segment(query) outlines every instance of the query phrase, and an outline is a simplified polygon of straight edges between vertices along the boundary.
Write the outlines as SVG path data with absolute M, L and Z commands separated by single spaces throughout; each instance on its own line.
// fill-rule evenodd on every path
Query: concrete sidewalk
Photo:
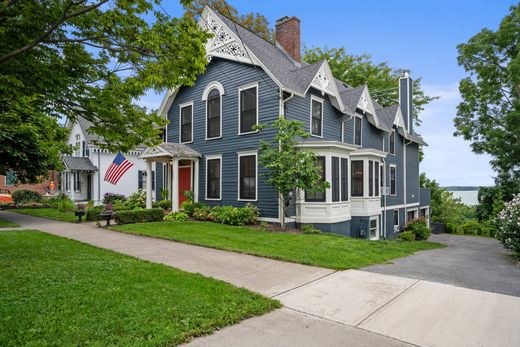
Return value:
M 284 304 L 284 308 L 221 330 L 212 335 L 195 339 L 191 344 L 198 346 L 346 346 L 395 346 L 406 345 L 437 346 L 520 346 L 520 330 L 518 324 L 520 317 L 520 298 L 420 280 L 354 270 L 336 272 L 326 269 L 289 263 L 236 253 L 178 243 L 170 241 L 106 231 L 89 224 L 64 223 L 7 212 L 0 212 L 0 217 L 17 223 L 26 228 L 30 228 L 73 239 L 147 260 L 172 266 L 186 271 L 195 272 L 226 281 L 278 299 Z

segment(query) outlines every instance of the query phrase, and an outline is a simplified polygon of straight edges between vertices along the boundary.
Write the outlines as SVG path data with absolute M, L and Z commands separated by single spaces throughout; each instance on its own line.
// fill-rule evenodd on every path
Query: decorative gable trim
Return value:
M 155 146 L 153 147 L 149 147 L 140 154 L 138 158 L 141 159 L 153 158 L 167 156 L 171 156 L 171 153 L 168 152 L 159 146 Z
M 369 113 L 374 116 L 375 116 L 375 108 L 367 86 L 365 86 L 365 87 L 359 101 L 358 100 L 357 108 Z M 377 118 L 373 118 L 376 120 L 376 127 L 377 125 Z
M 346 110 L 344 106 L 338 89 L 336 83 L 329 66 L 328 62 L 324 59 L 323 63 L 307 88 L 305 94 L 307 93 L 310 87 L 312 87 L 322 92 L 322 94 L 328 94 L 331 98 L 331 104 L 339 110 L 344 113 L 346 113 Z
M 404 130 L 406 129 L 405 122 L 404 124 L 404 119 L 401 111 L 398 107 L 396 116 L 394 120 L 394 125 L 398 126 L 396 127 L 400 127 Z

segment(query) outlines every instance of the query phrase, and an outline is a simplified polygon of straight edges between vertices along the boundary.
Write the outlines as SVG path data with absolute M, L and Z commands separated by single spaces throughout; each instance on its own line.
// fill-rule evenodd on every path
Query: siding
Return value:
M 258 82 L 259 124 L 271 124 L 279 115 L 279 93 L 276 85 L 262 69 L 256 67 L 220 59 L 214 58 L 207 68 L 206 72 L 198 78 L 194 86 L 181 88 L 178 93 L 174 102 L 168 112 L 169 123 L 167 136 L 169 142 L 179 142 L 179 105 L 183 103 L 193 101 L 193 143 L 187 144 L 192 148 L 200 152 L 204 156 L 200 161 L 199 182 L 199 201 L 214 205 L 227 205 L 242 206 L 246 203 L 237 201 L 238 197 L 238 152 L 257 150 L 261 139 L 266 140 L 272 139 L 274 135 L 274 129 L 267 128 L 257 133 L 238 136 L 238 87 L 249 83 Z M 223 85 L 225 93 L 222 97 L 222 138 L 205 141 L 205 111 L 206 103 L 202 99 L 202 95 L 206 86 L 212 81 L 218 81 Z M 206 166 L 204 157 L 209 155 L 222 155 L 222 201 L 205 201 L 205 188 Z M 263 217 L 278 217 L 277 197 L 274 187 L 268 184 L 262 175 L 267 171 L 259 166 L 257 205 Z
M 404 178 L 403 155 L 403 144 L 404 138 L 396 132 L 395 141 L 395 155 L 388 154 L 386 160 L 386 186 L 390 188 L 390 165 L 395 164 L 397 169 L 396 181 L 396 196 L 387 195 L 387 206 L 395 205 L 404 204 Z
M 407 154 L 406 152 L 407 182 L 407 204 L 420 202 L 419 201 L 419 147 L 417 143 L 411 143 L 406 146 Z

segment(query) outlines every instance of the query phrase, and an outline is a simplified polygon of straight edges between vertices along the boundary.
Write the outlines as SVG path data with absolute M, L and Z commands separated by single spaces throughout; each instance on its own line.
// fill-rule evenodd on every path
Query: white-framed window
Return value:
M 355 145 L 357 145 L 361 146 L 362 142 L 362 117 L 358 116 L 355 116 L 354 119 L 354 133 L 353 140 Z
M 257 201 L 258 175 L 257 152 L 243 152 L 238 154 L 238 201 Z
M 351 160 L 351 196 L 356 197 L 364 197 L 364 160 Z
M 369 221 L 369 235 L 370 239 L 377 239 L 379 238 L 378 229 L 379 229 L 378 226 L 379 222 L 378 217 L 371 217 Z
M 348 166 L 349 168 L 348 159 L 346 158 L 341 158 L 340 162 L 341 174 L 341 201 L 348 201 Z
M 371 197 L 374 196 L 374 161 L 370 160 L 368 162 L 368 174 L 369 178 L 368 179 L 368 183 L 369 187 L 368 188 L 369 194 L 367 194 Z
M 324 191 L 308 192 L 306 190 L 305 195 L 305 201 L 308 202 L 325 202 L 326 200 L 326 192 Z M 316 164 L 319 168 L 320 174 L 322 178 L 322 180 L 326 181 L 326 157 L 324 156 L 317 156 L 316 159 Z
M 417 215 L 418 209 L 411 209 L 413 210 L 408 210 L 407 213 L 407 221 L 409 221 L 413 220 L 417 218 Z
M 205 131 L 206 140 L 210 140 L 220 138 L 222 137 L 222 97 L 225 93 L 223 86 L 218 81 L 213 81 L 207 85 L 203 93 L 202 97 L 202 101 L 206 101 L 206 133 Z
M 397 169 L 395 165 L 390 165 L 390 195 L 392 196 L 396 196 L 396 190 L 397 186 L 396 185 L 397 179 L 396 174 L 397 176 Z
M 80 156 L 82 152 L 81 149 L 81 138 L 80 134 L 76 134 L 75 137 L 76 142 L 75 143 L 75 156 Z
M 73 177 L 74 191 L 76 192 L 80 192 L 81 190 L 81 179 L 80 174 L 79 172 L 75 172 L 73 173 Z
M 254 133 L 258 131 L 258 129 L 254 129 L 254 125 L 258 125 L 258 82 L 257 82 L 239 87 L 239 91 L 238 95 L 239 101 L 238 103 L 239 107 L 239 135 Z
M 180 113 L 179 122 L 179 143 L 191 143 L 193 140 L 193 101 L 184 103 L 179 106 L 179 115 Z
M 399 229 L 399 211 L 398 209 L 394 209 L 393 212 L 393 221 L 394 231 L 398 231 Z
M 395 155 L 395 130 L 392 130 L 389 137 L 389 153 L 393 155 Z
M 334 156 L 332 157 L 331 158 L 331 188 L 332 202 L 339 202 L 340 200 L 340 193 L 341 188 L 340 187 L 340 158 L 338 157 Z
M 310 135 L 322 138 L 323 135 L 323 99 L 317 97 L 313 95 L 311 96 L 310 129 Z
M 222 155 L 215 155 L 211 156 L 206 156 L 206 190 L 206 200 L 221 200 L 222 194 Z

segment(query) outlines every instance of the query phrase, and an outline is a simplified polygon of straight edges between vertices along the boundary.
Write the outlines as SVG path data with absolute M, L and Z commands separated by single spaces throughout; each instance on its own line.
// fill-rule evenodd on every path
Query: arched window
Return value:
M 207 131 L 206 138 L 209 139 L 213 138 L 217 138 L 221 136 L 221 96 L 220 91 L 216 88 L 212 88 L 208 94 L 207 99 Z

